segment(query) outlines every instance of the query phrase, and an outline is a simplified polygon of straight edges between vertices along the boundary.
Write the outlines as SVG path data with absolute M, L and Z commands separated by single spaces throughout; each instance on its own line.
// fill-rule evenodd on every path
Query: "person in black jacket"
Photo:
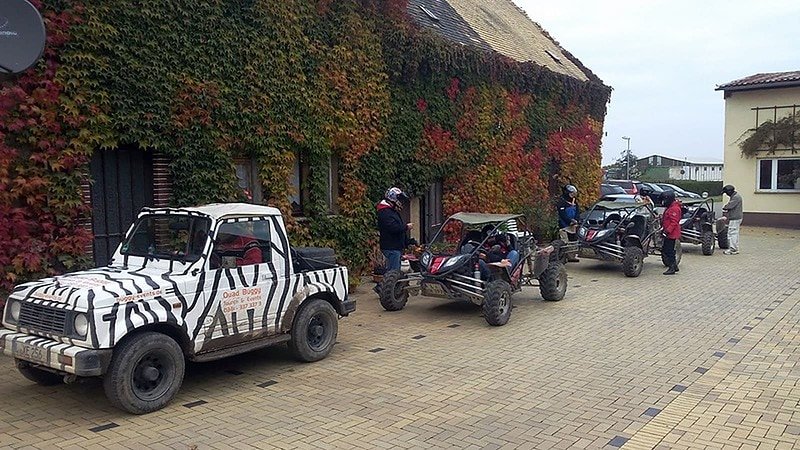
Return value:
M 407 236 L 407 232 L 413 228 L 413 223 L 404 223 L 399 213 L 402 208 L 402 202 L 408 198 L 406 194 L 400 189 L 396 187 L 392 187 L 387 191 L 383 200 L 376 205 L 377 210 L 378 226 L 380 237 L 380 248 L 387 261 L 386 270 L 400 270 L 402 252 L 410 242 Z
M 580 208 L 576 199 L 577 193 L 577 188 L 572 185 L 565 185 L 563 194 L 558 200 L 557 207 L 559 226 L 559 233 L 560 237 L 565 243 L 577 240 L 577 229 L 580 212 Z M 568 262 L 578 262 L 577 251 L 571 251 L 568 255 Z

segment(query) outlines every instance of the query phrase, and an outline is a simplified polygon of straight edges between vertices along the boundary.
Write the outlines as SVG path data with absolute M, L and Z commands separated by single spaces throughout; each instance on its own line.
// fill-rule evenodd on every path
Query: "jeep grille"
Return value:
M 22 302 L 18 324 L 19 326 L 30 330 L 36 332 L 60 335 L 64 335 L 66 321 L 67 311 L 63 309 L 50 307 L 26 302 Z

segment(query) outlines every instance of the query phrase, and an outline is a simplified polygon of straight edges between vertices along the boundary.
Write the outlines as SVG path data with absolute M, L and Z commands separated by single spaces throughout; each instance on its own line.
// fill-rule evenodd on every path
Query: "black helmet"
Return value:
M 669 190 L 664 192 L 661 195 L 661 199 L 664 206 L 670 206 L 675 200 L 675 195 L 674 191 Z
M 735 192 L 735 188 L 734 186 L 729 184 L 723 187 L 722 190 L 723 193 L 730 196 L 731 195 Z

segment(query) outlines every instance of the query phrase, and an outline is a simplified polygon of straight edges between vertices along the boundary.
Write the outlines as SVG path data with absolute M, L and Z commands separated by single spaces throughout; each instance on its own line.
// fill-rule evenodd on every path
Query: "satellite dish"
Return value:
M 11 74 L 17 74 L 23 72 L 35 64 L 42 54 L 45 46 L 46 34 L 42 17 L 36 8 L 26 0 L 1 0 L 0 5 L 0 73 Z

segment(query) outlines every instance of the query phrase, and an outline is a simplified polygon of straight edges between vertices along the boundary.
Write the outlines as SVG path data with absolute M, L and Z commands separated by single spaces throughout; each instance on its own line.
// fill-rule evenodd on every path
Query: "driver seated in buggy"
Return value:
M 482 234 L 487 238 L 479 254 L 479 267 L 481 275 L 481 279 L 485 281 L 490 279 L 491 273 L 490 264 L 495 264 L 510 270 L 517 266 L 520 258 L 519 253 L 516 249 L 516 236 L 510 234 L 497 231 L 492 225 L 488 225 L 482 230 Z

